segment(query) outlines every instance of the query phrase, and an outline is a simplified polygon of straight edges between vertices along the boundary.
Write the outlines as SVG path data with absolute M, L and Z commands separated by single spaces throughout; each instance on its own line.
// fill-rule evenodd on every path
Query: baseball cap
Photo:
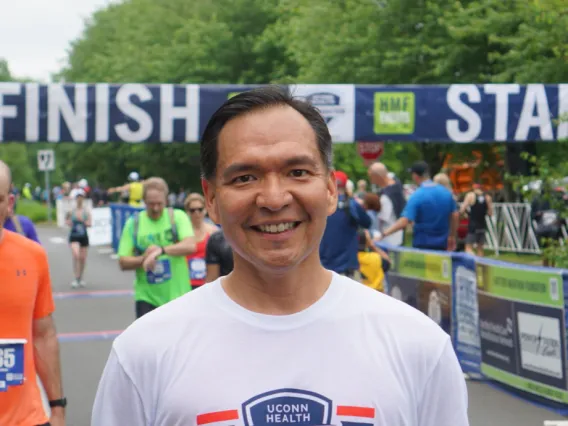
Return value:
M 414 173 L 421 177 L 428 173 L 429 171 L 429 167 L 427 163 L 423 161 L 419 161 L 419 162 L 414 163 L 410 169 L 408 170 L 410 173 Z
M 345 187 L 347 183 L 348 179 L 348 177 L 345 172 L 340 171 L 336 171 L 335 174 L 336 180 L 338 187 Z

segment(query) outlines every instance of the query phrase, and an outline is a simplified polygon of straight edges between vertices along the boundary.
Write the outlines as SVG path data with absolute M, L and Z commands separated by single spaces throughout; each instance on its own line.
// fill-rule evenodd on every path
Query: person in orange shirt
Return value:
M 11 180 L 10 170 L 4 162 L 0 161 L 0 278 L 0 348 L 0 426 L 64 426 L 66 400 L 63 396 L 60 368 L 59 347 L 54 323 L 52 315 L 54 308 L 47 256 L 44 247 L 16 233 L 3 229 L 3 224 L 14 202 L 14 197 L 9 191 Z M 36 380 L 36 373 L 42 382 L 51 406 L 51 419 L 45 414 L 39 386 Z

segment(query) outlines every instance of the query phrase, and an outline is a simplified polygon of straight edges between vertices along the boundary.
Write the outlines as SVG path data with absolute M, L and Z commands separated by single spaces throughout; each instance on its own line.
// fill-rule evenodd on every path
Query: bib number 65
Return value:
M 0 368 L 5 368 L 10 369 L 14 367 L 16 362 L 15 349 L 13 348 L 3 348 L 5 349 L 0 348 Z

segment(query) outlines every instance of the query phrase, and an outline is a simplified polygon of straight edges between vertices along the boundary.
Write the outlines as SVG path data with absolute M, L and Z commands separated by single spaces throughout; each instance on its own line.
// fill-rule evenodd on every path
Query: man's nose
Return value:
M 257 205 L 262 208 L 265 208 L 272 211 L 277 211 L 289 205 L 292 201 L 292 196 L 287 186 L 285 185 L 280 176 L 268 176 L 263 181 L 260 192 L 257 197 Z

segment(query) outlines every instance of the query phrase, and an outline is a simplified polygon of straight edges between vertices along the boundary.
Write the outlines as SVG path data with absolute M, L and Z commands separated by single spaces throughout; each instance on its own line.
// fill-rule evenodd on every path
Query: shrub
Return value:
M 35 224 L 39 223 L 46 222 L 48 217 L 47 212 L 47 206 L 44 204 L 36 201 L 24 200 L 18 200 L 16 207 L 16 214 L 24 215 L 31 219 Z M 54 215 L 54 209 L 52 209 L 52 220 Z

